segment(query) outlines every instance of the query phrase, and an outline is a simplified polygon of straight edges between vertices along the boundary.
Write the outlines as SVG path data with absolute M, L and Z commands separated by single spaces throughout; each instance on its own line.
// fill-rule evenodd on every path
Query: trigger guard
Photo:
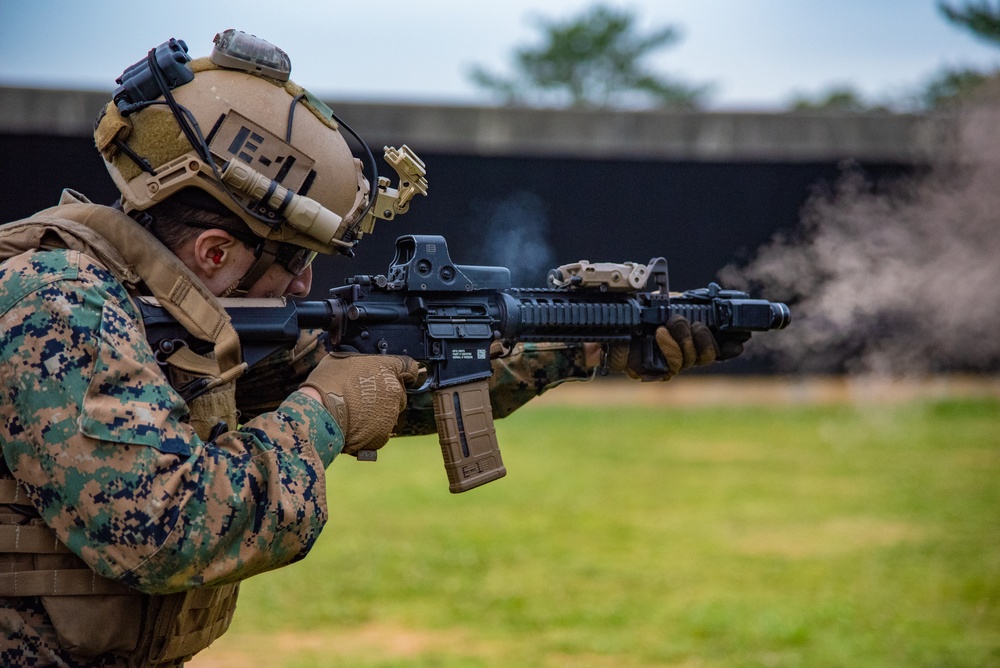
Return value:
M 406 394 L 409 395 L 414 395 L 421 394 L 434 389 L 438 388 L 438 381 L 436 371 L 432 372 L 430 368 L 424 366 L 427 370 L 426 378 L 423 383 L 417 388 L 405 388 Z

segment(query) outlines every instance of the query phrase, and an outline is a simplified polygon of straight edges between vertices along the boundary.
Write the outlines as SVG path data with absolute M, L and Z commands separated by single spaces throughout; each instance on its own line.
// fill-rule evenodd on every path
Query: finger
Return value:
M 689 321 L 682 316 L 675 315 L 670 317 L 666 324 L 666 328 L 669 332 L 670 336 L 675 340 L 683 354 L 683 362 L 680 370 L 687 369 L 695 364 L 697 357 L 697 353 L 691 331 L 691 327 Z
M 609 347 L 607 359 L 607 363 L 608 369 L 614 372 L 628 372 L 629 344 L 616 344 Z
M 729 359 L 734 358 L 742 354 L 744 346 L 742 342 L 735 340 L 731 340 L 723 343 L 720 349 L 720 359 Z
M 399 356 L 401 367 L 399 373 L 400 379 L 405 386 L 413 386 L 419 381 L 422 374 L 425 373 L 422 367 L 413 359 L 407 356 Z
M 506 356 L 510 353 L 511 349 L 507 347 L 499 340 L 495 340 L 491 342 L 489 354 L 491 360 Z
M 684 354 L 680 346 L 665 327 L 659 327 L 655 333 L 655 340 L 659 349 L 665 360 L 669 369 L 669 374 L 663 379 L 667 379 L 680 372 L 684 367 Z
M 719 356 L 720 350 L 715 338 L 711 331 L 704 323 L 696 322 L 691 325 L 692 336 L 697 355 L 695 365 L 700 366 L 711 364 L 715 362 Z
M 727 360 L 739 356 L 744 351 L 744 343 L 751 338 L 749 333 L 742 333 L 738 335 L 729 334 L 722 338 L 719 342 L 720 353 L 719 360 Z

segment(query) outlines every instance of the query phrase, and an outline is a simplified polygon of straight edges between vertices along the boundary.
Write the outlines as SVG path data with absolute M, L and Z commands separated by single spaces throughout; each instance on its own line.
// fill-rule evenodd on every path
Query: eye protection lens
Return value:
M 281 244 L 276 251 L 274 261 L 295 276 L 301 275 L 311 264 L 317 255 L 316 251 L 290 244 Z

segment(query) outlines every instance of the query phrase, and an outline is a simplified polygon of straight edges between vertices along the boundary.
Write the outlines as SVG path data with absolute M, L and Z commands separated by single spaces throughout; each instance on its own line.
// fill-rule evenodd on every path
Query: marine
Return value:
M 240 581 L 306 557 L 328 518 L 326 470 L 337 456 L 382 448 L 391 437 L 434 432 L 433 407 L 427 395 L 413 392 L 422 370 L 408 357 L 358 355 L 334 350 L 322 332 L 304 332 L 297 345 L 247 368 L 238 340 L 219 297 L 302 297 L 310 292 L 314 257 L 352 253 L 379 217 L 405 212 L 413 195 L 427 193 L 422 164 L 408 148 L 388 153 L 402 183 L 370 179 L 342 135 L 347 129 L 327 106 L 289 79 L 292 62 L 282 50 L 253 36 L 230 29 L 218 34 L 210 57 L 190 60 L 185 43 L 171 38 L 123 72 L 114 95 L 98 116 L 94 141 L 122 198 L 108 206 L 95 204 L 79 193 L 65 191 L 58 205 L 0 229 L 0 666 L 179 666 L 227 631 L 236 607 Z M 600 365 L 628 373 L 627 352 L 590 345 L 526 345 L 495 353 L 489 396 L 495 417 L 505 417 L 532 398 L 568 380 L 588 379 Z M 717 359 L 720 347 L 709 331 L 678 319 L 657 333 L 657 343 L 673 374 Z M 155 297 L 201 345 L 154 351 L 148 344 L 135 299 Z

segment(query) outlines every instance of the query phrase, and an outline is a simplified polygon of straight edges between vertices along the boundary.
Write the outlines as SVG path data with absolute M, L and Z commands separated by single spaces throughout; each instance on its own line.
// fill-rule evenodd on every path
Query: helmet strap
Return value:
M 280 242 L 269 240 L 265 240 L 254 250 L 255 260 L 235 286 L 228 289 L 222 296 L 245 296 L 256 283 L 275 262 Z

